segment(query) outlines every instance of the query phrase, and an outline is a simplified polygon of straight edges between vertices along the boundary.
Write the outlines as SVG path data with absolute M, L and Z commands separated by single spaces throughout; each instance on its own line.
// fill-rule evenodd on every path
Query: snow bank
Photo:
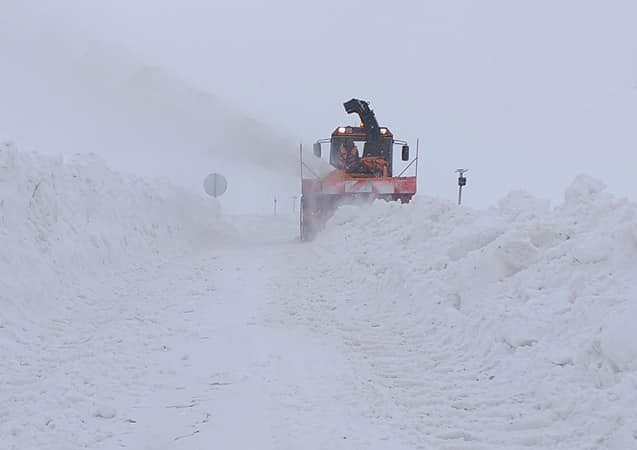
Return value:
M 69 287 L 83 283 L 88 279 L 97 280 L 108 278 L 106 274 L 151 264 L 160 264 L 166 258 L 173 258 L 212 242 L 227 230 L 221 221 L 218 206 L 212 199 L 198 198 L 161 181 L 150 183 L 138 178 L 126 177 L 112 171 L 96 156 L 54 157 L 18 152 L 13 144 L 0 142 L 0 279 L 0 320 L 18 319 L 8 311 L 11 304 L 27 316 L 37 311 L 32 320 L 46 319 L 50 307 L 66 305 L 67 297 L 78 293 Z
M 196 197 L 163 181 L 150 182 L 113 172 L 96 156 L 53 157 L 20 152 L 11 143 L 0 143 L 0 355 L 0 433 L 3 449 L 49 448 L 112 448 L 104 441 L 114 433 L 105 430 L 99 422 L 112 422 L 114 427 L 131 426 L 117 406 L 133 402 L 135 395 L 126 390 L 145 377 L 152 360 L 148 353 L 163 351 L 154 334 L 159 327 L 157 316 L 185 299 L 162 293 L 179 282 L 174 279 L 179 270 L 189 275 L 192 269 L 183 267 L 182 257 L 194 257 L 218 248 L 235 233 L 221 219 L 218 204 L 210 198 Z M 148 383 L 140 382 L 132 392 L 148 391 Z
M 567 188 L 563 203 L 554 207 L 523 192 L 513 192 L 491 209 L 473 210 L 425 197 L 416 198 L 411 205 L 378 202 L 367 208 L 345 207 L 339 210 L 319 238 L 307 247 L 316 262 L 300 267 L 298 284 L 306 294 L 300 301 L 290 300 L 295 316 L 326 332 L 342 334 L 376 369 L 378 385 L 387 387 L 405 413 L 414 433 L 434 448 L 603 448 L 624 449 L 637 447 L 637 333 L 637 206 L 609 195 L 600 181 L 581 175 Z

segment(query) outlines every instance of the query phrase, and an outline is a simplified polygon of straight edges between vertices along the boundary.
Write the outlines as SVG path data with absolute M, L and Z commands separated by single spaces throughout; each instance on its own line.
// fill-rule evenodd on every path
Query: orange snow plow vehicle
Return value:
M 344 103 L 347 114 L 357 113 L 360 118 L 360 126 L 340 126 L 332 133 L 331 138 L 317 141 L 313 148 L 314 157 L 323 158 L 323 147 L 329 147 L 329 163 L 334 169 L 325 176 L 321 177 L 305 163 L 301 151 L 302 187 L 300 214 L 300 235 L 302 240 L 310 240 L 320 231 L 339 205 L 377 199 L 408 203 L 416 192 L 417 176 L 418 146 L 416 152 L 416 157 L 410 160 L 410 150 L 407 142 L 395 139 L 391 131 L 385 127 L 380 127 L 374 113 L 369 107 L 369 102 L 357 99 L 353 99 Z M 394 148 L 400 145 L 400 163 L 394 163 Z M 398 164 L 404 166 L 398 175 L 394 175 Z M 413 166 L 413 176 L 402 176 Z M 306 172 L 312 176 L 305 178 Z

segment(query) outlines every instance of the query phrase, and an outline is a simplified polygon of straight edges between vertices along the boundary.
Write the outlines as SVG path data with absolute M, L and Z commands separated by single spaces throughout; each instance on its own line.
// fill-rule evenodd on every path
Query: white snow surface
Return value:
M 51 295 L 51 280 L 41 279 L 34 283 L 34 275 L 60 277 L 55 281 L 67 281 L 66 277 L 100 276 L 104 268 L 125 268 L 132 264 L 138 265 L 154 260 L 182 255 L 214 239 L 216 232 L 228 231 L 228 226 L 220 222 L 220 209 L 213 199 L 198 198 L 161 180 L 150 182 L 134 177 L 121 175 L 109 169 L 97 155 L 53 156 L 19 152 L 13 142 L 0 142 L 0 222 L 2 257 L 0 262 L 4 276 L 2 282 L 11 285 L 3 293 L 19 289 L 31 292 L 41 287 Z M 32 296 L 39 308 L 43 300 L 39 294 Z
M 563 203 L 554 207 L 523 192 L 513 192 L 491 209 L 474 210 L 422 196 L 407 205 L 382 203 L 341 208 L 314 242 L 298 243 L 296 217 L 224 216 L 217 203 L 163 183 L 116 174 L 94 156 L 54 157 L 21 152 L 6 142 L 0 145 L 0 444 L 1 449 L 315 449 L 637 449 L 637 342 L 634 324 L 637 319 L 637 206 L 608 194 L 600 181 L 579 176 L 566 191 Z
M 476 211 L 428 198 L 418 198 L 410 205 L 377 203 L 371 208 L 348 207 L 339 210 L 313 248 L 313 261 L 306 269 L 314 274 L 301 282 L 309 296 L 299 304 L 303 320 L 327 333 L 340 335 L 374 370 L 374 382 L 387 388 L 403 412 L 396 424 L 408 430 L 415 444 L 425 448 L 500 449 L 534 448 L 571 449 L 637 449 L 637 332 L 637 206 L 606 193 L 602 182 L 582 175 L 567 189 L 563 203 L 554 208 L 522 192 L 513 192 L 491 209 Z

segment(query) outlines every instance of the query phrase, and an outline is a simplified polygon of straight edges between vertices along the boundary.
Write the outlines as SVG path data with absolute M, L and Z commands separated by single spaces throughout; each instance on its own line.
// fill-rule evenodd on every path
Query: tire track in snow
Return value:
M 5 386 L 15 382 L 2 402 L 5 417 L 0 424 L 7 449 L 132 448 L 159 449 L 226 448 L 295 449 L 401 449 L 400 443 L 378 418 L 387 412 L 375 389 L 370 389 L 367 374 L 343 353 L 344 347 L 340 341 L 296 327 L 283 326 L 272 312 L 279 309 L 281 300 L 278 282 L 292 271 L 292 262 L 303 254 L 303 248 L 293 240 L 295 227 L 261 219 L 238 226 L 250 232 L 244 239 L 206 250 L 207 253 L 145 266 L 126 272 L 103 273 L 99 282 L 73 287 L 84 293 L 53 322 L 36 330 L 47 348 L 27 347 L 29 367 L 4 378 Z

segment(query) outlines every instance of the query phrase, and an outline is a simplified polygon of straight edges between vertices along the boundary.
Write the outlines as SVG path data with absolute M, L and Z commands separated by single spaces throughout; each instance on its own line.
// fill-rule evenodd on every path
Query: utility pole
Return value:
M 466 186 L 467 181 L 465 175 L 464 177 L 464 173 L 468 172 L 468 169 L 458 169 L 457 168 L 456 173 L 460 174 L 458 176 L 458 185 L 459 189 L 458 194 L 458 205 L 461 205 L 462 199 L 462 190 L 464 186 Z
M 274 201 L 274 214 L 276 217 L 277 213 L 277 200 L 275 196 Z

